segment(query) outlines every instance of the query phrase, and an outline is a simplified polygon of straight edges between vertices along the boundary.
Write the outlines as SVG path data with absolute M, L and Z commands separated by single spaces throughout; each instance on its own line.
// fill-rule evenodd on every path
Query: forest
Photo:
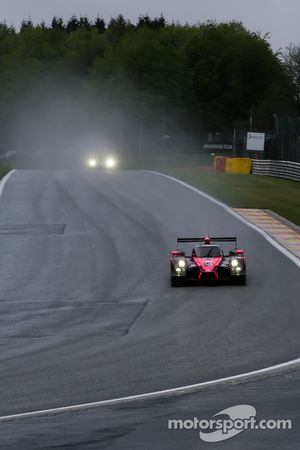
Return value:
M 92 21 L 85 17 L 71 17 L 67 22 L 55 16 L 50 24 L 33 24 L 30 19 L 24 20 L 18 30 L 0 23 L 0 147 L 41 145 L 50 139 L 54 131 L 58 143 L 64 133 L 75 135 L 66 145 L 76 141 L 84 126 L 91 129 L 106 130 L 107 134 L 114 134 L 119 141 L 128 141 L 126 145 L 137 145 L 142 132 L 145 136 L 150 131 L 162 137 L 176 134 L 179 128 L 188 136 L 202 136 L 209 131 L 225 131 L 248 126 L 250 113 L 255 129 L 272 128 L 273 113 L 296 115 L 299 104 L 299 77 L 295 76 L 295 65 L 299 58 L 299 49 L 291 46 L 289 50 L 274 52 L 266 35 L 248 30 L 239 22 L 220 23 L 208 22 L 195 25 L 168 23 L 164 17 L 152 18 L 143 14 L 135 25 L 120 15 L 107 23 L 100 17 Z

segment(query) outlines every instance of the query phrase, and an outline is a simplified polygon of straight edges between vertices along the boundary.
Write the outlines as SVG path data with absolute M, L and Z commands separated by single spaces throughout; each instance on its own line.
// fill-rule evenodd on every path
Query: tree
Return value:
M 130 21 L 126 20 L 123 15 L 119 14 L 116 18 L 111 18 L 111 19 L 108 25 L 108 29 L 107 30 L 109 39 L 116 44 L 117 43 L 125 36 L 128 31 L 133 29 L 134 28 Z
M 106 25 L 104 19 L 99 17 L 99 15 L 95 21 L 94 25 L 96 29 L 98 32 L 99 33 L 104 33 L 106 29 Z
M 137 28 L 145 27 L 144 26 L 156 31 L 161 29 L 165 27 L 166 25 L 166 21 L 162 14 L 160 17 L 153 18 L 152 20 L 148 14 L 139 17 L 137 25 Z
M 300 47 L 293 44 L 290 44 L 286 49 L 285 53 L 284 53 L 282 58 L 288 74 L 291 80 L 293 88 L 294 94 L 294 98 L 296 105 L 296 112 L 297 116 L 300 116 Z
M 69 32 L 74 32 L 78 29 L 79 25 L 79 22 L 76 16 L 75 15 L 71 17 L 67 23 L 66 27 L 66 31 Z
M 64 23 L 62 18 L 54 17 L 52 20 L 51 24 L 51 28 L 54 30 L 63 30 L 64 28 Z
M 27 29 L 32 29 L 34 28 L 33 23 L 31 19 L 31 18 L 26 19 L 28 20 L 23 19 L 23 22 L 22 20 L 20 31 L 22 32 L 26 30 Z
M 21 98 L 25 96 L 27 104 L 51 103 L 51 95 L 58 96 L 65 92 L 72 92 L 72 98 L 78 98 L 104 106 L 107 114 L 99 114 L 101 121 L 113 123 L 114 111 L 127 118 L 124 122 L 131 124 L 131 129 L 123 136 L 131 135 L 133 143 L 142 121 L 144 135 L 151 134 L 149 130 L 155 129 L 158 136 L 181 127 L 200 137 L 202 130 L 227 130 L 238 124 L 242 126 L 249 122 L 249 113 L 253 107 L 255 127 L 262 128 L 271 122 L 273 113 L 287 114 L 295 101 L 299 104 L 300 50 L 294 46 L 287 52 L 285 61 L 277 54 L 273 52 L 266 37 L 248 30 L 240 22 L 222 23 L 211 22 L 193 26 L 167 23 L 164 17 L 152 18 L 147 14 L 140 17 L 136 26 L 121 15 L 111 19 L 108 25 L 99 16 L 93 23 L 86 17 L 72 17 L 65 23 L 60 17 L 54 17 L 49 28 L 33 24 L 31 20 L 24 20 L 19 32 L 0 23 L 0 135 L 8 135 L 5 124 L 12 122 Z
M 279 88 L 283 86 L 282 69 L 280 62 L 272 50 L 268 42 L 258 34 L 250 32 L 244 28 L 240 22 L 223 23 L 219 24 L 212 22 L 200 26 L 196 29 L 191 30 L 191 36 L 187 43 L 184 53 L 187 67 L 192 84 L 189 96 L 189 101 L 199 121 L 211 129 L 230 129 L 237 123 L 247 123 L 251 109 L 256 109 L 264 100 L 269 87 L 274 83 L 278 83 Z
M 78 22 L 79 29 L 80 28 L 90 30 L 91 28 L 91 24 L 89 20 L 86 16 L 81 16 Z

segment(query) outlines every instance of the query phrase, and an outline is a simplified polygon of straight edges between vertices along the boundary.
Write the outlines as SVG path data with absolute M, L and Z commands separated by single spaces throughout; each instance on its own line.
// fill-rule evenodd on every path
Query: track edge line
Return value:
M 251 228 L 258 232 L 261 235 L 275 248 L 283 254 L 295 264 L 300 269 L 300 259 L 277 241 L 265 231 L 253 223 L 250 222 L 245 218 L 233 210 L 232 208 L 221 201 L 195 187 L 190 185 L 187 183 L 169 175 L 154 171 L 146 170 L 145 172 L 151 173 L 160 176 L 164 177 L 176 182 L 206 198 L 224 209 L 229 213 Z
M 189 394 L 212 388 L 234 385 L 236 383 L 256 381 L 266 376 L 277 375 L 296 369 L 300 369 L 300 358 L 297 359 L 265 368 L 241 374 L 210 381 L 164 390 L 111 399 L 94 402 L 54 408 L 10 415 L 0 416 L 0 422 L 5 422 L 29 418 L 53 415 L 69 412 L 76 412 L 108 406 L 120 405 L 126 403 L 130 403 L 138 401 L 155 399 L 159 398 L 180 396 Z

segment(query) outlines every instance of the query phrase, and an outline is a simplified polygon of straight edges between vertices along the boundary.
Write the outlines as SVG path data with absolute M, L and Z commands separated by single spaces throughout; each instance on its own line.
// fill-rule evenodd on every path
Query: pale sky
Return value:
M 139 15 L 147 13 L 151 16 L 159 16 L 162 12 L 168 21 L 178 21 L 182 23 L 196 23 L 214 19 L 218 21 L 239 20 L 243 21 L 244 25 L 253 31 L 260 31 L 264 34 L 270 32 L 270 41 L 274 50 L 286 47 L 290 42 L 300 45 L 300 0 L 187 0 L 181 1 L 173 0 L 49 0 L 0 0 L 0 21 L 5 21 L 9 25 L 13 24 L 18 26 L 23 18 L 31 18 L 35 23 L 44 20 L 48 23 L 54 15 L 67 19 L 73 14 L 80 15 L 86 15 L 91 19 L 95 18 L 98 14 L 106 19 L 121 14 L 132 21 L 136 21 Z

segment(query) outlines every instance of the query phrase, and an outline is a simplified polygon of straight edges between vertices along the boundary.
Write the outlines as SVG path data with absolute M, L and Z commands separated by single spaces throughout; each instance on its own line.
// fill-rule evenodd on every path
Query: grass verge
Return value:
M 194 186 L 221 200 L 232 207 L 249 208 L 270 209 L 299 226 L 300 226 L 300 183 L 282 179 L 267 176 L 249 175 L 227 174 L 209 169 L 198 167 L 185 167 L 183 168 L 171 168 L 162 170 L 163 173 L 173 176 Z
M 4 177 L 4 176 L 12 169 L 4 165 L 0 164 L 0 179 Z

